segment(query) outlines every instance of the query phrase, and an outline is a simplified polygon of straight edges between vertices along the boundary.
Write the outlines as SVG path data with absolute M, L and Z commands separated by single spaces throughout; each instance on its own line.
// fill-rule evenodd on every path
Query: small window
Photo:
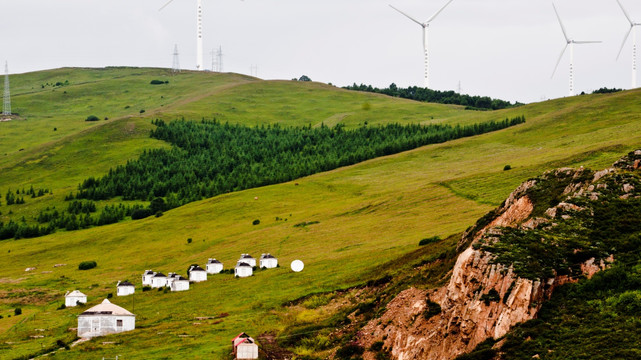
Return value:
M 117 327 L 122 327 L 123 325 L 123 320 L 117 320 Z

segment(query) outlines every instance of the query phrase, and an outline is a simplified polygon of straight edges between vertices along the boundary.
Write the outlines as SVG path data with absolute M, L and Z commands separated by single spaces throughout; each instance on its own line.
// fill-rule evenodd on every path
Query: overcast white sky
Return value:
M 357 82 L 383 87 L 393 82 L 400 86 L 421 85 L 423 72 L 421 28 L 388 7 L 389 2 L 421 20 L 426 20 L 447 1 L 441 0 L 204 0 L 204 21 L 205 65 L 211 64 L 210 50 L 222 45 L 225 71 L 249 74 L 252 65 L 258 65 L 258 76 L 265 79 L 289 79 L 306 74 L 314 80 L 342 86 Z M 177 0 L 159 13 L 163 0 L 0 0 L 1 33 L 0 59 L 8 60 L 11 74 L 67 66 L 101 67 L 117 65 L 171 67 L 174 44 L 178 44 L 182 68 L 195 69 L 195 16 L 196 0 Z M 457 90 L 459 83 L 464 93 L 496 97 L 512 101 L 530 102 L 565 96 L 568 90 L 568 53 L 553 78 L 549 78 L 565 42 L 550 1 L 516 0 L 455 0 L 432 22 L 430 40 L 432 87 L 439 90 Z M 614 61 L 629 24 L 615 0 L 555 0 L 570 36 L 578 40 L 602 40 L 602 44 L 575 46 L 575 81 L 577 92 L 590 91 L 603 86 L 631 88 L 631 37 L 619 61 Z M 620 0 L 635 20 L 641 22 L 641 0 Z

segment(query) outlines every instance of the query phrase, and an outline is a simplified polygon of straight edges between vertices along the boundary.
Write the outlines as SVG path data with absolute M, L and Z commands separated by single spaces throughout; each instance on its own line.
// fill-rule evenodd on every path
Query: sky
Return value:
M 250 74 L 256 65 L 258 77 L 265 79 L 293 79 L 305 74 L 313 80 L 342 86 L 354 83 L 385 87 L 393 83 L 402 87 L 423 85 L 422 28 L 391 9 L 389 3 L 424 22 L 444 4 L 443 0 L 203 0 L 205 67 L 211 67 L 211 50 L 223 47 L 223 71 Z M 113 66 L 172 67 L 174 45 L 178 45 L 181 68 L 196 69 L 196 0 L 176 0 L 160 12 L 165 0 L 0 0 L 0 10 L 3 20 L 0 24 L 0 60 L 8 61 L 11 74 L 63 67 L 96 67 Z M 555 75 L 550 77 L 565 41 L 550 1 L 516 0 L 454 0 L 430 25 L 430 58 L 431 88 L 438 90 L 451 90 L 527 103 L 568 96 L 569 51 L 564 57 Z M 601 44 L 576 45 L 575 50 L 575 86 L 577 93 L 588 92 L 602 87 L 631 88 L 632 35 L 628 40 L 618 61 L 616 57 L 624 37 L 630 26 L 615 0 L 556 0 L 555 3 L 570 37 L 580 40 L 600 40 Z M 635 21 L 641 22 L 641 2 L 637 0 L 620 0 Z

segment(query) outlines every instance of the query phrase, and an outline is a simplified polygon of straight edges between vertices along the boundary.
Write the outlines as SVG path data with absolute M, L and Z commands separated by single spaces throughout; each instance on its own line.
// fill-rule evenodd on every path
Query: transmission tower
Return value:
M 5 62 L 5 72 L 4 93 L 3 114 L 4 115 L 6 115 L 10 116 L 11 114 L 11 109 L 10 88 L 9 79 L 8 64 L 9 63 Z
M 180 72 L 179 55 L 177 45 L 176 43 L 174 51 L 173 56 L 172 73 L 178 73 Z
M 218 72 L 223 72 L 223 58 L 222 47 L 220 46 L 217 53 L 218 63 Z
M 211 71 L 214 72 L 216 71 L 216 53 L 214 49 L 212 49 L 210 53 L 211 57 Z

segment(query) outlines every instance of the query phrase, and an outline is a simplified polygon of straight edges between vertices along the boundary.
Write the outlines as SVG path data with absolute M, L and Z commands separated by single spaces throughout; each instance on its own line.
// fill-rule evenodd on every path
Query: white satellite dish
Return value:
M 291 267 L 292 271 L 296 272 L 300 272 L 302 271 L 304 267 L 304 263 L 302 261 L 298 260 L 294 260 L 293 262 L 292 260 Z

